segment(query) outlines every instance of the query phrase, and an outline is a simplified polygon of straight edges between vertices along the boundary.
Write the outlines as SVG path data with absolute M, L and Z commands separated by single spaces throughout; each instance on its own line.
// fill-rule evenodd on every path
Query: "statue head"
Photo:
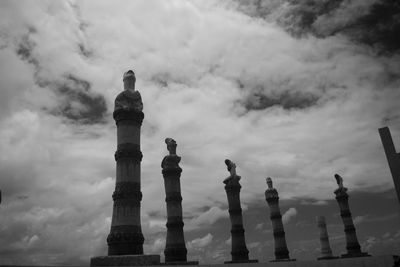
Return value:
M 177 144 L 175 140 L 171 138 L 167 138 L 166 137 L 165 142 L 167 145 L 167 150 L 169 151 L 170 155 L 176 155 L 176 150 Z
M 340 175 L 336 174 L 334 176 L 339 187 L 339 188 L 343 188 L 343 179 Z
M 232 160 L 227 159 L 226 158 L 225 163 L 227 166 L 227 170 L 230 172 L 231 176 L 236 176 L 236 164 L 231 161 Z
M 268 184 L 268 189 L 273 189 L 273 185 L 272 180 L 270 177 L 267 177 L 266 180 L 267 186 Z
M 127 70 L 129 71 L 125 72 L 123 76 L 124 90 L 130 90 L 134 91 L 135 89 L 135 84 L 136 80 L 135 73 L 131 70 Z

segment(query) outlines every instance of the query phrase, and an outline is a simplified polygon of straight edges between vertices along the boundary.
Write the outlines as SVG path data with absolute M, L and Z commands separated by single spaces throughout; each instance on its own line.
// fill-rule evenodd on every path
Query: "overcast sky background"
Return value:
M 337 255 L 345 252 L 344 231 L 333 192 L 337 186 L 333 174 L 340 173 L 349 189 L 351 207 L 362 249 L 375 255 L 400 253 L 399 207 L 377 128 L 389 125 L 396 147 L 400 151 L 400 23 L 400 4 L 394 0 L 341 0 L 201 1 L 0 1 L 0 189 L 4 195 L 0 207 L 0 264 L 88 264 L 90 257 L 107 254 L 106 238 L 110 229 L 115 173 L 116 126 L 112 116 L 114 98 L 123 89 L 122 73 L 133 68 L 137 78 L 136 86 L 143 98 L 145 118 L 142 128 L 142 223 L 146 254 L 164 254 L 166 230 L 166 206 L 160 164 L 167 152 L 164 139 L 169 136 L 176 140 L 183 170 L 181 181 L 186 239 L 189 259 L 207 263 L 220 263 L 230 259 L 230 226 L 223 180 L 228 174 L 223 159 L 228 158 L 236 163 L 242 186 L 241 196 L 247 244 L 251 257 L 264 261 L 273 259 L 273 236 L 264 192 L 267 187 L 264 178 L 271 176 L 281 198 L 281 206 L 290 255 L 298 260 L 314 259 L 320 255 L 315 215 L 326 215 L 333 253 Z

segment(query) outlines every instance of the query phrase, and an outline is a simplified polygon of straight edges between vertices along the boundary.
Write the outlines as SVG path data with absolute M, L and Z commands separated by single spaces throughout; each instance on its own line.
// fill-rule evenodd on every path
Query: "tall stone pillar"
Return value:
M 379 132 L 384 149 L 392 176 L 397 194 L 398 200 L 400 204 L 400 153 L 397 153 L 388 127 L 384 127 L 379 129 Z
M 321 250 L 322 257 L 319 257 L 318 260 L 337 259 L 338 257 L 333 256 L 329 241 L 329 238 L 326 225 L 325 217 L 323 216 L 317 216 L 316 221 L 317 219 L 317 225 L 319 229 L 320 234 L 320 238 Z
M 141 188 L 141 168 L 142 153 L 140 149 L 140 131 L 144 115 L 142 111 L 143 105 L 140 93 L 135 90 L 136 77 L 133 71 L 129 70 L 123 75 L 124 89 L 116 98 L 113 115 L 117 126 L 117 151 L 115 152 L 116 168 L 116 183 L 115 190 L 112 196 L 114 201 L 111 225 L 111 230 L 107 238 L 108 248 L 108 256 L 104 257 L 91 258 L 91 266 L 143 265 L 152 265 L 160 263 L 160 255 L 143 255 L 143 248 L 144 238 L 142 233 L 140 216 L 142 195 Z
M 167 225 L 166 223 L 167 230 L 166 247 L 164 251 L 166 263 L 193 264 L 198 264 L 198 261 L 187 262 L 187 251 L 185 243 L 183 228 L 184 225 L 182 217 L 182 204 L 181 206 L 182 198 L 181 193 L 180 178 L 182 170 L 179 165 L 181 157 L 177 156 L 176 151 L 177 143 L 171 138 L 166 138 L 165 142 L 170 155 L 165 156 L 161 164 L 162 172 L 164 180 L 167 208 Z
M 241 186 L 239 180 L 242 178 L 236 174 L 236 164 L 226 158 L 225 163 L 230 174 L 223 182 L 224 183 L 228 201 L 230 219 L 231 223 L 231 241 L 232 251 L 231 249 L 232 260 L 224 263 L 235 263 L 254 262 L 258 262 L 258 260 L 249 260 L 248 254 L 249 252 L 246 246 L 243 224 L 242 213 L 240 198 L 240 192 Z
M 268 188 L 265 192 L 265 197 L 270 209 L 270 217 L 272 224 L 273 232 L 275 247 L 275 261 L 293 261 L 294 259 L 289 259 L 289 253 L 286 242 L 284 229 L 282 221 L 282 218 L 279 205 L 279 196 L 277 190 L 273 186 L 272 180 L 269 176 L 266 180 Z
M 349 197 L 347 193 L 347 188 L 343 186 L 343 178 L 339 175 L 335 173 L 335 178 L 339 187 L 334 191 L 340 210 L 340 214 L 344 225 L 344 229 L 346 238 L 346 245 L 347 253 L 342 255 L 343 258 L 357 257 L 370 256 L 366 253 L 362 252 L 357 238 L 356 231 L 353 221 L 348 202 Z

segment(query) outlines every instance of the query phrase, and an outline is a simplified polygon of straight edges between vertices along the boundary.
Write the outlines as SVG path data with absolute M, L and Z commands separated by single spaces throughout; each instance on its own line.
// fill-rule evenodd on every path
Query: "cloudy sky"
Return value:
M 143 97 L 145 118 L 142 128 L 142 223 L 146 254 L 163 254 L 166 232 L 166 209 L 160 162 L 167 153 L 164 139 L 169 136 L 176 140 L 183 170 L 181 181 L 186 239 L 189 259 L 207 263 L 219 263 L 230 258 L 230 227 L 223 181 L 228 175 L 224 162 L 227 157 L 236 163 L 242 186 L 241 196 L 249 257 L 265 261 L 273 259 L 273 236 L 264 194 L 266 187 L 265 178 L 271 176 L 281 196 L 281 206 L 290 255 L 299 260 L 313 259 L 319 256 L 319 240 L 315 217 L 320 214 L 326 216 L 333 252 L 337 255 L 345 252 L 344 231 L 333 192 L 337 185 L 332 175 L 340 173 L 349 189 L 351 207 L 362 249 L 374 255 L 400 253 L 399 206 L 377 128 L 389 126 L 396 146 L 400 151 L 400 23 L 400 6 L 397 0 L 288 0 L 98 1 L 41 1 L 0 1 L 0 189 L 3 195 L 0 207 L 0 264 L 88 264 L 90 257 L 107 254 L 106 238 L 110 229 L 115 173 L 116 126 L 112 118 L 113 101 L 123 87 L 122 73 L 133 68 L 137 77 L 136 87 Z

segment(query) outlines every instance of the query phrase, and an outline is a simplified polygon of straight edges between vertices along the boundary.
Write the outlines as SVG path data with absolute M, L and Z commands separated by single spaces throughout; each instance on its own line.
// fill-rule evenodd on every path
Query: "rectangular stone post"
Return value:
M 400 153 L 397 153 L 392 139 L 390 131 L 388 127 L 384 127 L 379 129 L 379 132 L 386 156 L 392 176 L 397 194 L 398 200 L 400 204 Z

